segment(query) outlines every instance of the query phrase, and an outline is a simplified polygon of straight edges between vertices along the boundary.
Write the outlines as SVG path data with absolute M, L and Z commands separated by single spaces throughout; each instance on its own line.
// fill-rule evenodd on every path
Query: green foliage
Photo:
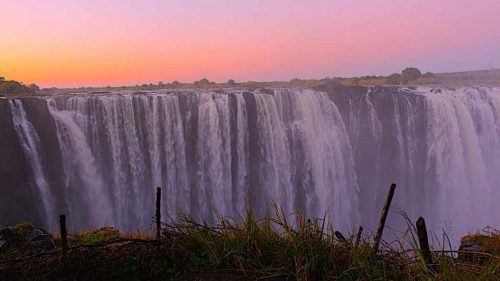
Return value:
M 443 245 L 442 251 L 434 251 L 434 260 L 438 269 L 429 270 L 419 249 L 416 228 L 404 214 L 408 223 L 407 240 L 401 242 L 401 245 L 410 245 L 409 249 L 402 248 L 398 250 L 384 246 L 380 254 L 374 255 L 372 245 L 364 240 L 356 247 L 354 235 L 350 235 L 347 242 L 337 241 L 334 237 L 334 228 L 323 219 L 310 220 L 299 214 L 295 215 L 293 227 L 281 210 L 275 207 L 275 215 L 257 220 L 252 212 L 248 211 L 245 218 L 238 222 L 220 216 L 219 222 L 212 226 L 197 223 L 192 219 L 186 216 L 169 226 L 164 233 L 164 239 L 172 241 L 173 251 L 186 258 L 186 266 L 183 270 L 193 271 L 237 269 L 244 272 L 256 272 L 262 276 L 280 276 L 294 280 L 452 280 L 477 280 L 477 275 L 483 280 L 496 280 L 500 264 L 496 258 L 490 258 L 481 266 L 452 259 Z
M 182 86 L 182 85 L 183 84 L 178 81 L 174 81 L 171 83 L 169 83 L 171 87 L 176 88 L 178 88 Z
M 406 84 L 410 83 L 419 85 L 432 84 L 436 84 L 440 83 L 438 77 L 434 74 L 430 72 L 423 74 L 416 68 L 410 67 L 403 70 L 401 74 L 395 73 L 385 77 L 385 84 L 393 85 Z
M 83 232 L 69 236 L 69 242 L 73 245 L 96 245 L 119 237 L 119 231 L 111 227 L 104 227 L 98 230 Z
M 33 228 L 33 224 L 32 223 L 28 221 L 25 221 L 20 223 L 16 225 L 15 226 L 15 227 L 20 229 L 23 230 L 31 230 Z
M 257 220 L 252 212 L 248 211 L 244 220 L 237 223 L 221 217 L 219 223 L 211 228 L 204 224 L 199 224 L 188 217 L 183 218 L 173 225 L 165 238 L 175 241 L 175 252 L 188 254 L 187 269 L 191 271 L 214 269 L 218 270 L 237 269 L 247 272 L 257 272 L 264 276 L 279 276 L 290 277 L 294 280 L 328 280 L 335 277 L 341 280 L 357 280 L 352 277 L 375 279 L 384 278 L 396 280 L 402 280 L 405 271 L 400 271 L 400 266 L 392 257 L 377 263 L 370 245 L 364 244 L 359 247 L 354 247 L 352 235 L 347 244 L 337 242 L 333 235 L 333 228 L 325 223 L 325 218 L 312 221 L 299 214 L 295 217 L 296 228 L 292 226 L 283 213 L 276 208 L 274 216 Z
M 124 260 L 117 264 L 112 272 L 111 272 L 113 276 L 113 279 L 118 280 L 140 280 L 139 265 L 138 258 L 139 257 L 135 256 L 130 255 L 132 256 L 127 256 Z
M 3 80 L 5 81 L 0 81 L 0 94 L 5 95 L 11 95 L 28 94 L 32 94 L 36 92 L 39 88 L 34 84 L 29 85 L 31 86 L 27 86 L 17 81 L 16 81 L 11 80 L 7 81 Z
M 401 75 L 397 73 L 395 73 L 386 77 L 387 83 L 391 85 L 397 85 L 401 83 Z
M 31 231 L 34 227 L 32 223 L 28 221 L 25 221 L 18 224 L 17 224 L 12 227 L 12 231 L 17 234 L 17 238 L 18 238 L 25 235 Z M 22 240 L 20 240 L 16 242 L 22 242 Z
M 491 254 L 500 256 L 500 233 L 497 231 L 493 231 L 489 233 L 476 233 L 472 234 L 462 237 L 461 242 L 472 242 L 480 246 L 486 252 Z
M 403 70 L 401 75 L 401 79 L 404 84 L 414 81 L 421 77 L 422 75 L 419 69 L 417 68 L 412 67 L 408 67 Z
M 211 85 L 215 85 L 215 82 L 212 82 L 205 78 L 202 79 L 198 81 L 194 81 L 194 86 L 200 88 L 202 88 L 207 87 Z

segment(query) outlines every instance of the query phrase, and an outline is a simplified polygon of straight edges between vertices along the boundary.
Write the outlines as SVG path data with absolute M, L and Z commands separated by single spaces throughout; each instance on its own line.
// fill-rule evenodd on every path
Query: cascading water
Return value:
M 458 229 L 465 229 L 471 222 L 484 226 L 500 222 L 499 192 L 500 166 L 500 92 L 481 89 L 463 89 L 453 92 L 428 97 L 428 134 L 426 140 L 428 144 L 426 169 L 425 174 L 434 174 L 434 177 L 428 177 L 424 185 L 427 192 L 432 194 L 426 206 L 435 212 L 434 216 L 438 222 L 451 224 Z
M 77 123 L 82 124 L 78 113 L 74 114 L 69 111 L 61 111 L 56 108 L 52 101 L 49 101 L 49 111 L 56 122 L 56 132 L 63 158 L 64 165 L 64 186 L 67 194 L 64 198 L 68 207 L 68 212 L 74 214 L 81 214 L 83 219 L 92 221 L 93 225 L 102 225 L 112 223 L 111 217 L 112 211 L 110 204 L 109 197 L 103 196 L 102 191 L 104 184 L 102 180 L 102 176 L 98 173 L 95 159 L 90 149 L 87 138 L 83 133 L 82 128 Z M 89 203 L 93 205 L 90 207 L 86 207 Z M 82 189 L 78 192 L 76 188 Z
M 18 140 L 29 162 L 34 178 L 36 187 L 38 188 L 37 192 L 41 202 L 40 211 L 43 212 L 43 217 L 48 227 L 53 227 L 54 224 L 51 219 L 55 217 L 54 204 L 54 197 L 50 190 L 49 186 L 45 177 L 43 166 L 41 162 L 39 152 L 41 149 L 38 135 L 29 121 L 28 121 L 26 113 L 20 100 L 9 101 L 10 108 L 12 113 L 12 119 L 14 127 L 18 137 Z
M 413 218 L 423 215 L 434 230 L 443 227 L 457 235 L 489 225 L 498 227 L 500 221 L 499 192 L 500 168 L 500 88 L 483 88 L 435 89 L 422 87 L 414 89 L 388 87 L 365 89 L 360 87 L 342 92 L 299 89 L 283 89 L 242 92 L 236 91 L 90 95 L 74 95 L 51 98 L 41 105 L 48 107 L 43 126 L 36 123 L 30 100 L 9 100 L 13 124 L 31 171 L 31 183 L 38 187 L 39 209 L 43 211 L 42 223 L 51 229 L 56 221 L 55 214 L 66 212 L 73 217 L 73 226 L 78 229 L 110 225 L 129 231 L 148 230 L 154 209 L 154 188 L 161 185 L 163 191 L 163 218 L 171 218 L 184 211 L 199 219 L 212 220 L 215 211 L 237 218 L 250 206 L 259 216 L 273 211 L 273 200 L 287 213 L 300 210 L 310 217 L 321 217 L 326 213 L 335 227 L 346 230 L 361 224 L 374 228 L 389 185 L 393 181 L 399 185 L 394 202 Z M 50 164 L 61 169 L 49 173 Z M 48 145 L 51 133 L 56 143 Z M 394 214 L 388 223 L 397 224 Z

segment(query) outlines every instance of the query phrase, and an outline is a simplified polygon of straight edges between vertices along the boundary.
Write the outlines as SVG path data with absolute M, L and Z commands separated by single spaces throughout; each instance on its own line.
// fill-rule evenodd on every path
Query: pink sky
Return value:
M 400 71 L 404 66 L 415 66 L 424 71 L 436 72 L 481 69 L 500 67 L 500 0 L 435 0 L 431 1 L 403 0 L 328 0 L 307 1 L 291 0 L 254 0 L 250 1 L 208 0 L 180 0 L 176 1 L 144 0 L 70 0 L 60 1 L 38 0 L 0 0 L 0 76 L 29 83 L 34 82 L 44 87 L 57 86 L 119 85 L 196 80 L 204 77 L 221 82 L 232 78 L 238 81 L 257 80 L 261 81 L 288 80 L 295 77 L 314 78 L 376 74 L 382 75 Z

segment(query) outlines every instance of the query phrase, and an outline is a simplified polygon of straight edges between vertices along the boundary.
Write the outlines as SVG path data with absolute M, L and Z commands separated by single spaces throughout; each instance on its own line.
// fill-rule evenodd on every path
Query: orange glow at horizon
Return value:
M 178 81 L 187 82 L 203 78 L 221 82 L 232 78 L 238 81 L 259 80 L 287 80 L 293 78 L 316 78 L 373 74 L 389 74 L 407 66 L 415 66 L 427 71 L 445 71 L 500 67 L 500 2 L 492 0 L 476 1 L 438 0 L 424 5 L 420 0 L 400 1 L 382 0 L 375 3 L 354 4 L 350 1 L 332 1 L 320 0 L 312 4 L 306 1 L 253 1 L 247 4 L 224 0 L 208 1 L 107 1 L 103 3 L 97 0 L 83 1 L 74 0 L 55 4 L 50 1 L 19 1 L 14 4 L 0 0 L 0 7 L 9 6 L 9 13 L 0 18 L 0 76 L 29 83 L 36 83 L 43 87 L 108 86 Z

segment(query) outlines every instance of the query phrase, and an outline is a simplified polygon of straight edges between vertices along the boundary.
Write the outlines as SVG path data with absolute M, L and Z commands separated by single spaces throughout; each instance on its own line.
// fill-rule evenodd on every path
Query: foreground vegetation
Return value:
M 276 214 L 258 221 L 250 211 L 239 223 L 221 217 L 216 225 L 199 224 L 186 215 L 172 223 L 163 225 L 161 239 L 140 235 L 124 235 L 112 228 L 104 228 L 96 231 L 86 232 L 69 236 L 71 249 L 65 256 L 60 251 L 60 240 L 56 238 L 56 250 L 48 253 L 20 252 L 9 252 L 0 257 L 0 280 L 219 280 L 438 280 L 500 280 L 499 245 L 492 245 L 490 253 L 474 253 L 466 259 L 458 259 L 456 254 L 445 251 L 444 246 L 438 250 L 433 251 L 433 264 L 427 266 L 417 245 L 416 228 L 410 223 L 402 245 L 409 246 L 394 248 L 384 242 L 378 252 L 374 253 L 370 237 L 364 236 L 360 240 L 355 234 L 343 239 L 334 233 L 334 229 L 322 219 L 311 221 L 300 215 L 296 215 L 294 228 L 283 214 L 276 210 Z M 499 241 L 499 233 L 490 234 L 491 241 Z M 22 225 L 23 230 L 30 226 Z

